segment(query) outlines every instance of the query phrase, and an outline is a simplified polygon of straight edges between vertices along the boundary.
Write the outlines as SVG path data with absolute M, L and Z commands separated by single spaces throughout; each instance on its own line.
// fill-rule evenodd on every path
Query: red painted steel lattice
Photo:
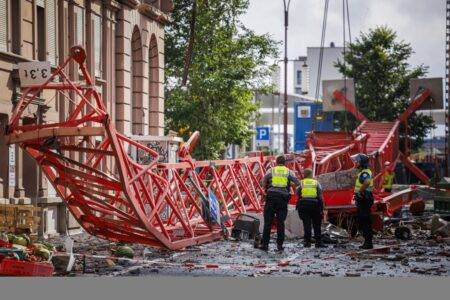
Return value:
M 256 153 L 251 157 L 233 160 L 195 161 L 189 156 L 199 137 L 197 132 L 179 150 L 180 163 L 158 163 L 159 153 L 134 141 L 117 131 L 100 95 L 96 90 L 85 65 L 86 54 L 81 47 L 73 47 L 69 58 L 60 66 L 44 84 L 28 88 L 16 106 L 6 132 L 6 139 L 9 144 L 17 144 L 36 160 L 41 169 L 79 223 L 88 233 L 114 241 L 146 244 L 151 246 L 176 249 L 221 238 L 225 227 L 231 227 L 234 217 L 243 212 L 262 212 L 265 191 L 260 182 L 267 169 L 273 165 L 274 158 Z M 345 133 L 312 133 L 308 140 L 309 150 L 299 154 L 288 155 L 288 166 L 300 176 L 303 168 L 312 167 L 316 175 L 350 169 L 355 167 L 349 156 L 355 153 L 379 150 L 375 153 L 369 153 L 377 175 L 381 174 L 384 160 L 396 161 L 398 152 L 398 122 L 381 125 L 367 120 L 359 112 L 358 116 L 364 121 L 350 137 Z M 44 90 L 56 90 L 61 97 L 70 103 L 70 112 L 64 120 L 56 123 L 42 122 L 37 117 L 34 123 L 23 124 L 23 118 L 27 107 Z M 208 198 L 209 193 L 214 193 L 219 203 L 223 224 L 215 224 L 208 221 L 203 214 L 202 201 Z M 70 64 L 78 66 L 84 80 L 80 83 L 71 81 L 64 71 Z M 144 153 L 146 164 L 136 161 L 127 153 L 132 145 Z M 340 193 L 327 193 L 325 197 L 325 204 L 343 203 L 333 198 Z M 351 191 L 343 191 L 346 197 L 351 197 Z M 344 201 L 351 205 L 351 198 Z

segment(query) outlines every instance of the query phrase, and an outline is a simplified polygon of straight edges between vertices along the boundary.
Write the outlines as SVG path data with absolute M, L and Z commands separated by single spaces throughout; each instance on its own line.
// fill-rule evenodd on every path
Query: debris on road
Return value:
M 179 251 L 149 248 L 138 244 L 123 244 L 106 241 L 84 234 L 73 236 L 74 243 L 73 248 L 74 261 L 72 270 L 66 270 L 69 259 L 69 255 L 60 251 L 54 253 L 52 260 L 57 276 L 205 276 L 258 277 L 262 276 L 285 277 L 307 276 L 320 277 L 358 277 L 445 276 L 450 275 L 450 247 L 437 229 L 431 234 L 432 223 L 439 220 L 439 229 L 448 224 L 437 216 L 431 214 L 418 217 L 410 215 L 400 221 L 386 222 L 386 229 L 377 233 L 375 249 L 369 250 L 361 250 L 357 247 L 361 244 L 360 236 L 352 237 L 346 229 L 330 224 L 324 224 L 323 232 L 332 242 L 332 246 L 325 249 L 303 248 L 301 237 L 285 240 L 283 253 L 276 252 L 274 240 L 271 242 L 269 251 L 265 252 L 255 249 L 251 239 L 225 240 L 189 247 Z M 64 237 L 56 237 L 49 240 L 51 245 L 63 251 L 67 248 Z M 44 242 L 33 242 L 34 247 L 43 248 Z
M 116 250 L 112 249 L 113 254 L 117 257 L 134 258 L 134 252 L 132 248 L 128 246 L 120 245 Z
M 322 241 L 327 244 L 340 244 L 348 242 L 349 236 L 348 232 L 344 229 L 330 223 L 326 225 L 325 226 L 324 230 L 322 230 Z
M 400 226 L 396 228 L 394 234 L 397 239 L 404 240 L 409 240 L 412 238 L 412 234 L 411 229 L 405 226 Z
M 11 233 L 7 233 L 3 232 L 1 235 L 0 244 L 0 275 L 7 276 L 53 276 L 54 266 L 49 262 L 54 250 L 53 246 L 49 244 L 35 243 L 31 243 L 31 240 L 29 236 L 25 234 L 15 235 Z
M 448 226 L 448 222 L 440 218 L 441 217 L 437 214 L 436 214 L 431 217 L 430 227 L 431 235 L 435 235 L 439 229 L 446 227 L 447 224 Z
M 450 247 L 430 235 L 430 230 L 422 229 L 423 220 L 415 222 L 411 221 L 408 226 L 411 230 L 411 239 L 407 240 L 398 239 L 392 234 L 378 233 L 376 249 L 363 251 L 359 249 L 359 237 L 352 239 L 344 229 L 334 226 L 325 225 L 335 238 L 347 242 L 337 244 L 326 249 L 303 248 L 301 239 L 293 239 L 285 241 L 285 252 L 279 253 L 272 249 L 267 253 L 254 249 L 252 241 L 228 241 L 224 240 L 188 248 L 181 251 L 170 251 L 146 248 L 141 245 L 121 245 L 110 242 L 106 242 L 85 234 L 75 237 L 74 249 L 76 260 L 73 271 L 59 274 L 63 276 L 208 276 L 254 277 L 267 276 L 281 277 L 302 276 L 325 277 L 335 276 L 346 277 L 370 277 L 427 276 L 425 275 L 442 276 L 448 275 L 450 271 Z M 127 255 L 134 253 L 133 258 L 117 257 L 117 250 L 125 247 Z M 53 240 L 55 246 L 62 241 Z

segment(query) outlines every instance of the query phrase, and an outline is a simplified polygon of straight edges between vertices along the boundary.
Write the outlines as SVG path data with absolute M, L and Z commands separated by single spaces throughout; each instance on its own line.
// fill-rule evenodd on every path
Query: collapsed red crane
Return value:
M 195 162 L 189 157 L 190 147 L 194 147 L 194 139 L 179 150 L 185 161 L 175 164 L 159 164 L 157 152 L 134 141 L 117 131 L 99 94 L 96 90 L 85 65 L 86 53 L 81 47 L 73 47 L 69 56 L 42 85 L 29 87 L 16 106 L 6 132 L 7 144 L 18 144 L 35 160 L 79 223 L 88 233 L 110 240 L 145 244 L 156 247 L 175 249 L 220 238 L 222 234 L 221 226 L 207 221 L 202 212 L 202 201 L 211 189 L 218 197 L 222 216 L 228 216 L 225 226 L 230 225 L 234 216 L 241 212 L 261 210 L 261 199 L 264 192 L 259 183 L 266 169 L 266 160 L 256 157 L 230 161 L 210 161 Z M 64 121 L 56 123 L 32 124 L 22 125 L 21 120 L 28 105 L 44 90 L 56 90 L 75 105 Z M 84 82 L 72 82 L 64 71 L 68 63 L 75 63 L 83 75 Z M 149 164 L 143 165 L 132 159 L 127 153 L 129 146 L 134 146 L 145 153 Z
M 374 195 L 376 203 L 374 210 L 379 211 L 386 215 L 391 216 L 406 203 L 414 203 L 413 209 L 423 209 L 424 203 L 422 199 L 415 199 L 417 195 L 414 187 L 392 194 L 382 192 L 382 181 L 385 170 L 385 162 L 390 162 L 389 169 L 393 171 L 398 161 L 402 161 L 407 168 L 425 184 L 429 183 L 429 178 L 410 161 L 408 157 L 399 151 L 399 132 L 400 124 L 406 122 L 409 116 L 427 101 L 432 101 L 430 89 L 423 89 L 411 102 L 408 108 L 393 122 L 376 122 L 368 120 L 345 96 L 342 91 L 335 90 L 332 97 L 348 111 L 354 115 L 361 123 L 350 136 L 344 132 L 312 132 L 309 136 L 307 142 L 311 159 L 311 165 L 306 164 L 302 167 L 312 167 L 316 176 L 323 174 L 354 169 L 354 164 L 349 156 L 358 153 L 364 153 L 369 156 L 370 166 L 374 175 L 375 184 Z M 349 207 L 354 206 L 353 195 L 353 186 L 335 189 L 324 190 L 324 201 L 330 211 L 334 213 L 353 210 Z
M 234 160 L 194 161 L 190 154 L 199 137 L 197 132 L 179 150 L 180 163 L 158 163 L 158 153 L 151 149 L 134 141 L 117 131 L 100 95 L 96 90 L 85 65 L 86 53 L 81 47 L 73 47 L 67 60 L 54 71 L 51 77 L 42 85 L 29 87 L 23 94 L 15 109 L 5 133 L 7 144 L 17 144 L 36 160 L 42 171 L 67 205 L 71 213 L 88 233 L 110 240 L 176 249 L 221 238 L 225 227 L 230 227 L 238 214 L 246 212 L 258 212 L 262 210 L 265 190 L 259 184 L 267 169 L 273 165 L 273 157 L 259 155 Z M 303 167 L 313 167 L 316 175 L 350 169 L 354 166 L 349 157 L 353 152 L 364 152 L 373 145 L 377 145 L 378 155 L 370 155 L 378 177 L 384 160 L 394 161 L 398 148 L 398 122 L 383 129 L 385 136 L 374 138 L 381 129 L 375 122 L 364 121 L 350 140 L 343 133 L 312 133 L 309 140 L 310 151 L 291 155 L 289 166 L 300 176 Z M 73 108 L 63 122 L 48 123 L 21 124 L 25 109 L 45 89 L 57 90 L 67 101 L 72 102 Z M 348 191 L 326 191 L 325 204 L 330 208 L 342 203 L 351 204 Z M 205 213 L 205 204 L 211 196 L 217 199 L 222 222 L 212 222 Z M 64 71 L 70 62 L 78 65 L 85 82 L 72 82 Z M 131 145 L 145 153 L 147 163 L 142 165 L 127 154 Z M 402 204 L 403 193 L 389 197 Z

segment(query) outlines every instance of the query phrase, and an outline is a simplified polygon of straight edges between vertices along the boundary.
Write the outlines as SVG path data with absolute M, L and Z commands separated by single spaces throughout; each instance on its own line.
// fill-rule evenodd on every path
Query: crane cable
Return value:
M 319 93 L 321 77 L 322 68 L 323 60 L 323 54 L 325 38 L 326 34 L 327 16 L 328 14 L 329 0 L 325 0 L 324 12 L 323 17 L 321 37 L 321 44 L 319 54 L 319 59 L 317 75 L 315 91 L 315 99 L 314 103 L 316 107 L 319 101 Z M 316 129 L 317 124 L 316 119 L 317 115 L 314 115 L 312 121 L 312 128 L 314 132 Z
M 345 60 L 347 45 L 352 43 L 351 31 L 350 22 L 350 18 L 348 0 L 342 0 L 342 4 L 343 26 L 343 59 L 344 69 L 346 66 L 346 60 Z M 347 118 L 348 113 L 346 105 L 345 104 L 344 110 L 345 108 L 344 115 L 344 128 L 345 132 L 349 133 L 348 122 L 348 116 Z M 344 74 L 344 93 L 346 99 L 347 97 L 347 76 L 348 75 Z M 347 41 L 346 30 L 346 26 L 347 24 L 348 34 L 348 44 Z M 355 107 L 357 107 L 356 102 L 355 100 Z
M 344 70 L 346 67 L 346 62 L 345 58 L 346 54 L 346 0 L 342 0 L 342 12 L 343 20 L 342 18 L 343 26 L 343 58 Z M 344 121 L 344 129 L 348 134 L 348 128 L 347 107 L 347 102 L 345 102 Z M 347 76 L 344 71 L 344 95 L 347 100 Z M 348 9 L 348 4 L 347 7 Z
M 323 55 L 326 32 L 327 19 L 329 4 L 329 0 L 326 0 L 325 2 L 323 18 L 322 26 L 321 39 L 321 44 L 319 54 L 319 59 L 317 75 L 315 91 L 315 100 L 314 102 L 316 106 L 319 101 L 319 97 L 321 77 L 323 62 Z M 346 40 L 346 27 L 347 27 L 349 43 L 351 44 L 352 42 L 350 23 L 350 18 L 348 0 L 342 0 L 343 27 L 343 54 L 344 58 L 343 62 L 345 67 Z M 345 97 L 347 97 L 347 76 L 344 76 L 344 89 Z M 345 130 L 348 131 L 347 113 L 347 109 L 345 109 L 345 115 L 344 113 L 345 120 L 344 122 Z M 312 128 L 314 132 L 317 128 L 316 116 L 314 116 L 313 121 Z M 347 26 L 346 25 L 347 21 Z

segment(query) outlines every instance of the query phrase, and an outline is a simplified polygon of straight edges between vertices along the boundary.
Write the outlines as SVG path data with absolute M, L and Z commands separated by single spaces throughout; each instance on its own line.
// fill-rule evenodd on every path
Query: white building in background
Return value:
M 308 93 L 309 85 L 309 73 L 307 61 L 307 57 L 305 56 L 299 56 L 298 58 L 293 61 L 293 93 L 303 95 Z
M 271 84 L 274 85 L 274 91 L 275 93 L 279 93 L 281 90 L 281 70 L 280 66 L 275 66 L 275 67 L 271 76 Z
M 318 73 L 320 52 L 320 47 L 307 47 L 307 56 L 299 56 L 293 60 L 290 60 L 288 68 L 288 94 L 307 95 L 311 97 L 315 97 Z M 323 80 L 339 79 L 343 78 L 336 67 L 334 66 L 337 61 L 343 59 L 344 47 L 336 47 L 332 41 L 329 47 L 323 47 L 323 55 L 322 68 L 320 82 Z M 282 68 L 278 65 L 272 77 L 273 83 L 277 87 L 276 91 L 283 93 L 284 91 L 283 84 L 284 78 L 282 75 Z M 322 92 L 322 87 L 320 84 L 319 89 L 319 98 L 321 98 Z
M 334 43 L 332 42 L 329 47 L 324 47 L 323 50 L 322 68 L 320 81 L 319 92 L 319 99 L 322 95 L 322 81 L 325 80 L 340 79 L 344 77 L 342 75 L 334 65 L 337 61 L 343 59 L 343 55 L 344 47 L 335 47 Z M 315 98 L 316 91 L 318 72 L 319 67 L 320 47 L 307 47 L 307 60 L 309 75 L 309 82 L 308 95 Z
M 259 104 L 259 117 L 255 125 L 257 127 L 270 127 L 270 144 L 269 148 L 275 153 L 283 153 L 283 131 L 284 113 L 283 109 L 284 95 L 283 93 L 265 94 L 256 93 L 255 98 L 255 102 Z M 304 102 L 314 102 L 314 99 L 306 95 L 288 94 L 288 143 L 290 151 L 293 151 L 294 143 L 294 103 L 299 101 Z M 255 140 L 251 149 L 256 150 Z
M 294 139 L 294 102 L 299 101 L 314 101 L 319 61 L 320 47 L 307 47 L 307 56 L 300 56 L 289 63 L 288 70 L 288 132 L 289 148 L 293 151 Z M 277 65 L 271 77 L 275 89 L 274 94 L 266 95 L 256 94 L 254 100 L 260 104 L 259 112 L 259 118 L 254 126 L 271 127 L 271 134 L 270 149 L 275 152 L 283 152 L 283 118 L 284 82 L 283 69 Z M 343 47 L 335 47 L 333 42 L 329 47 L 323 47 L 323 58 L 321 80 L 330 79 L 339 79 L 343 77 L 334 66 L 335 62 L 342 57 Z M 256 150 L 254 138 L 252 150 Z M 320 85 L 319 98 L 321 98 L 322 92 Z

